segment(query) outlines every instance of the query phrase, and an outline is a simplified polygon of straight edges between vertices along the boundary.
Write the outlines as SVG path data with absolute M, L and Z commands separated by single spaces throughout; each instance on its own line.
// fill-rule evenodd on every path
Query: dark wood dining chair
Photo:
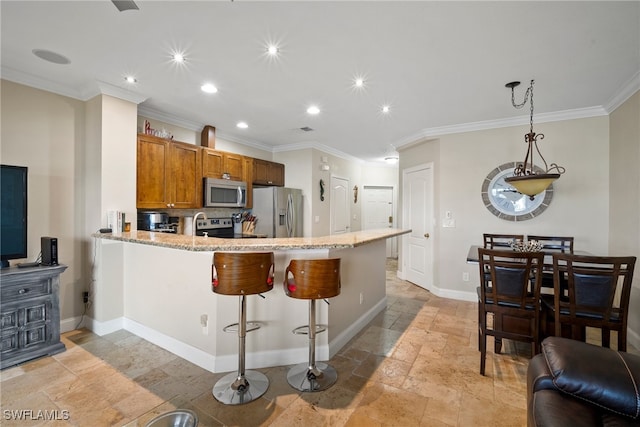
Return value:
M 545 252 L 564 252 L 573 253 L 574 247 L 574 237 L 566 236 L 565 237 L 553 236 L 528 235 L 527 240 L 534 240 L 538 241 L 543 244 L 542 251 Z
M 521 234 L 495 234 L 483 233 L 484 248 L 491 249 L 500 249 L 498 248 L 511 249 L 511 243 L 518 240 L 523 241 L 525 236 Z
M 542 315 L 547 324 L 553 323 L 555 335 L 584 340 L 586 327 L 601 328 L 602 347 L 610 347 L 610 331 L 617 331 L 618 339 L 617 349 L 625 352 L 627 348 L 627 323 L 629 303 L 636 257 L 600 256 L 593 256 L 557 253 L 553 255 L 554 296 L 542 295 Z
M 478 248 L 481 284 L 478 290 L 479 301 L 478 310 L 479 317 L 478 326 L 479 349 L 481 353 L 480 370 L 481 375 L 485 374 L 486 354 L 486 335 L 492 335 L 496 341 L 496 354 L 502 349 L 497 344 L 503 339 L 509 339 L 531 343 L 533 354 L 537 354 L 539 350 L 539 326 L 541 273 L 545 255 L 541 252 L 518 253 L 518 252 Z M 493 322 L 491 327 L 487 321 L 489 312 L 493 315 Z M 491 281 L 486 280 L 486 271 Z
M 565 237 L 557 236 L 528 235 L 527 240 L 535 240 L 543 244 L 541 251 L 548 254 L 559 253 L 573 253 L 574 249 L 574 237 L 566 236 Z M 550 270 L 543 274 L 542 283 L 542 288 L 554 288 L 553 274 Z
M 516 241 L 524 241 L 524 235 L 520 234 L 499 234 L 483 233 L 483 247 L 489 249 L 496 249 L 511 250 L 511 244 Z M 499 353 L 501 348 L 501 340 L 496 338 L 495 348 L 497 353 Z M 487 271 L 485 271 L 485 280 L 489 283 L 491 279 Z

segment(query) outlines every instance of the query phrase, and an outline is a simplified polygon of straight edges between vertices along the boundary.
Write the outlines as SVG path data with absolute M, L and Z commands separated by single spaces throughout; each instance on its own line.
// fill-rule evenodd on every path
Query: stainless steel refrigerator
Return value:
M 253 187 L 253 204 L 252 213 L 257 219 L 255 233 L 267 235 L 267 237 L 302 237 L 302 190 L 298 189 L 279 187 L 271 187 L 257 188 Z

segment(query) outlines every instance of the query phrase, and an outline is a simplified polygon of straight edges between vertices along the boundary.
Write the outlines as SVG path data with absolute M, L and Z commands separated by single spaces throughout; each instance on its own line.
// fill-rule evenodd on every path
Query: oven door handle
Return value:
M 238 186 L 237 189 L 237 202 L 236 202 L 238 206 L 242 206 L 242 190 L 240 186 Z

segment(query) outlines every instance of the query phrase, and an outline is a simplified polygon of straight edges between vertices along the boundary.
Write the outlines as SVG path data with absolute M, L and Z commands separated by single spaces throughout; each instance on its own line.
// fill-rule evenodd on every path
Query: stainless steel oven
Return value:
M 246 196 L 247 186 L 245 182 L 239 181 L 234 181 L 225 179 L 205 178 L 203 184 L 204 194 L 203 201 L 204 207 L 226 207 L 243 208 L 246 204 Z

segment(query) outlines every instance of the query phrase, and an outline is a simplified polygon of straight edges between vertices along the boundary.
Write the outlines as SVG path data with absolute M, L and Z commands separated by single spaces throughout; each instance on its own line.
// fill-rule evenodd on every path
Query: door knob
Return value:
M 424 236 L 425 238 L 429 238 L 430 237 L 429 233 L 425 233 Z

